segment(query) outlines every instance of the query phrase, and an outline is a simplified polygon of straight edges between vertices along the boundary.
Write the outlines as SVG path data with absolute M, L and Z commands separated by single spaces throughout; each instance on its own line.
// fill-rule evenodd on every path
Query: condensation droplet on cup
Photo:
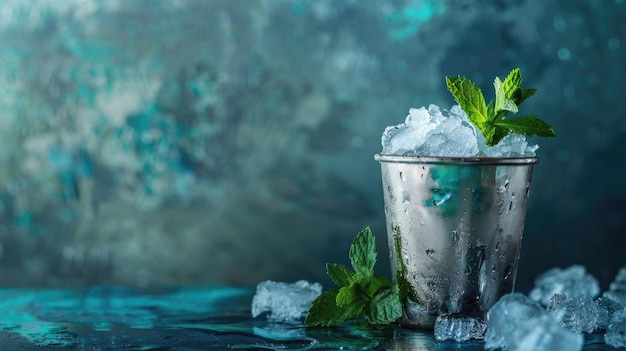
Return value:
M 435 252 L 436 251 L 432 249 L 428 249 L 427 248 L 426 253 L 429 257 L 433 257 L 432 256 Z
M 402 181 L 406 181 L 406 179 L 403 172 L 401 170 L 399 174 Z
M 508 265 L 505 270 L 504 276 L 503 278 L 504 280 L 508 280 L 511 275 L 512 271 L 511 267 L 512 266 Z
M 510 212 L 513 208 L 513 205 L 515 200 L 516 194 L 514 193 L 511 194 L 511 199 L 509 204 L 509 208 L 508 208 Z
M 458 231 L 454 230 L 452 232 L 452 241 L 457 241 L 459 239 L 459 235 Z

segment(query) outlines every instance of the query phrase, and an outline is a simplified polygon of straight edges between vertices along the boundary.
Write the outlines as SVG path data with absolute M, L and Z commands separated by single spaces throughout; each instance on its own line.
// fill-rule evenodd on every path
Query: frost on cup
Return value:
M 389 250 L 394 281 L 399 285 L 403 302 L 403 315 L 399 322 L 407 327 L 432 328 L 438 315 L 449 313 L 459 313 L 479 318 L 502 296 L 513 291 L 521 246 L 533 166 L 538 160 L 535 154 L 537 146 L 528 144 L 525 135 L 554 136 L 554 129 L 534 116 L 505 118 L 509 112 L 517 113 L 517 106 L 537 90 L 520 88 L 521 76 L 516 68 L 503 82 L 495 78 L 496 100 L 487 105 L 479 88 L 464 77 L 448 78 L 448 87 L 459 104 L 447 110 L 431 105 L 427 108 L 411 109 L 404 123 L 386 128 L 382 138 L 383 151 L 374 157 L 381 165 Z

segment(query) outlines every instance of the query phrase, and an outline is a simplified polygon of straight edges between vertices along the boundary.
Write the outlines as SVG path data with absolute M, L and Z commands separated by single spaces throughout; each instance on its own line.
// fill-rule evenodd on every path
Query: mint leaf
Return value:
M 496 96 L 494 111 L 496 113 L 503 111 L 509 111 L 514 113 L 518 113 L 518 107 L 513 100 L 507 97 L 507 92 L 505 91 L 505 87 L 499 77 L 496 77 L 494 81 L 494 85 Z M 494 118 L 489 118 L 492 120 Z
M 373 276 L 373 270 L 377 257 L 377 253 L 375 244 L 375 240 L 370 228 L 368 227 L 359 232 L 353 242 L 350 248 L 349 255 L 351 262 L 353 268 L 357 274 L 360 274 L 368 280 Z
M 331 289 L 321 294 L 313 303 L 312 306 L 309 310 L 305 322 L 305 326 L 310 327 L 320 326 L 325 327 L 335 326 L 340 324 L 349 319 L 356 317 L 363 313 L 364 305 L 353 305 L 337 306 L 336 302 L 336 298 L 339 292 L 337 289 Z
M 353 319 L 365 313 L 366 317 L 362 322 L 369 323 L 369 325 L 382 324 L 388 324 L 396 320 L 402 313 L 402 307 L 398 285 L 392 283 L 386 278 L 374 275 L 374 266 L 376 262 L 377 255 L 374 236 L 368 227 L 358 233 L 350 248 L 350 259 L 355 272 L 350 271 L 347 267 L 339 264 L 327 264 L 327 273 L 335 283 L 342 287 L 338 289 L 332 289 L 325 292 L 314 301 L 305 320 L 305 327 L 325 327 L 338 325 L 349 319 Z
M 366 300 L 363 299 L 362 292 L 355 285 L 347 287 L 342 287 L 336 297 L 336 306 L 341 307 L 352 304 L 360 304 L 365 305 Z
M 391 288 L 383 289 L 378 291 L 374 296 L 370 304 L 367 319 L 370 324 L 389 324 L 402 316 L 402 304 L 400 298 L 399 290 L 398 286 L 394 286 Z
M 508 128 L 497 126 L 497 123 L 496 125 L 495 132 L 493 136 L 492 137 L 492 144 L 490 145 L 496 145 L 506 136 L 511 132 Z
M 352 283 L 352 279 L 355 275 L 355 273 L 351 271 L 346 267 L 340 264 L 330 263 L 326 265 L 327 273 L 334 283 L 338 285 L 343 287 L 348 286 Z
M 446 77 L 446 83 L 455 100 L 466 113 L 470 121 L 484 136 L 486 145 L 491 146 L 495 145 L 511 132 L 531 136 L 538 136 L 551 137 L 556 136 L 556 132 L 551 125 L 535 116 L 527 116 L 510 119 L 505 119 L 509 112 L 517 113 L 521 103 L 536 93 L 537 89 L 530 88 L 526 89 L 521 88 L 522 78 L 519 68 L 514 68 L 502 82 L 497 76 L 494 81 L 495 95 L 495 100 L 486 105 L 483 93 L 477 85 L 465 77 Z
M 373 296 L 381 289 L 394 287 L 393 286 L 393 285 L 387 278 L 378 276 L 373 276 L 369 285 L 368 295 Z
M 496 123 L 496 126 L 505 128 L 515 133 L 530 136 L 555 137 L 556 133 L 552 126 L 535 116 L 525 116 L 523 117 L 518 117 L 510 119 L 505 119 Z
M 485 124 L 487 123 L 489 119 L 487 113 L 486 103 L 481 90 L 473 81 L 461 76 L 456 77 L 446 77 L 446 81 L 448 89 L 452 94 L 456 101 L 467 114 L 470 121 L 480 130 L 484 133 Z
M 519 68 L 514 68 L 505 79 L 503 83 L 503 88 L 505 95 L 503 96 L 507 99 L 513 100 L 514 94 L 520 89 L 522 80 L 521 73 Z M 518 105 L 520 103 L 514 102 Z M 495 77 L 498 79 L 500 78 Z
M 538 90 L 533 88 L 530 88 L 526 89 L 521 89 L 517 90 L 514 94 L 513 99 L 518 106 L 524 101 L 528 98 L 534 95 L 537 91 Z

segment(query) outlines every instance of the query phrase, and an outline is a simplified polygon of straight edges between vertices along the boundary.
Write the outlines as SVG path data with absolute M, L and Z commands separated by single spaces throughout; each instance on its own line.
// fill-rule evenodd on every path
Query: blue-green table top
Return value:
M 60 290 L 0 289 L 0 350 L 61 350 L 74 349 L 97 350 L 257 350 L 262 349 L 313 350 L 483 350 L 483 343 L 478 341 L 463 343 L 435 341 L 431 332 L 410 330 L 395 326 L 377 330 L 363 330 L 349 324 L 338 328 L 316 329 L 305 329 L 302 324 L 271 324 L 264 318 L 252 318 L 249 312 L 254 289 L 215 286 L 203 286 L 145 290 L 117 287 L 99 287 L 77 290 Z M 602 334 L 586 335 L 585 350 L 615 350 L 603 344 Z

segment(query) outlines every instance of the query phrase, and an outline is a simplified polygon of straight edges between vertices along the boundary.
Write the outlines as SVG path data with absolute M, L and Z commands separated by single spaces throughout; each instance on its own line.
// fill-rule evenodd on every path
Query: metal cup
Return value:
M 513 291 L 521 246 L 533 165 L 537 162 L 538 158 L 487 158 L 483 157 L 465 158 L 393 156 L 376 154 L 375 158 L 381 165 L 386 220 L 393 280 L 399 284 L 403 300 L 403 315 L 398 322 L 407 327 L 432 329 L 437 316 L 446 313 L 458 313 L 483 318 L 487 310 L 502 296 Z

